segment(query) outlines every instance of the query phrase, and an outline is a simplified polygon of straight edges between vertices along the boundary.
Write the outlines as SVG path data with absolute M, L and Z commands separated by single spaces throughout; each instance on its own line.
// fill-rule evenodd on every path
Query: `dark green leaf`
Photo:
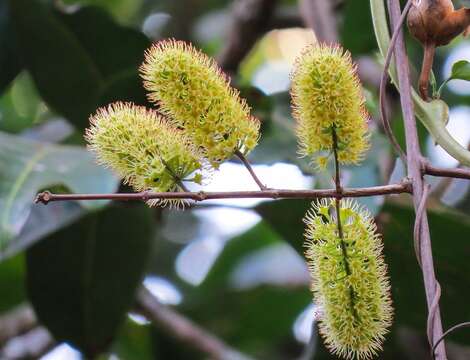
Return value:
M 16 37 L 11 22 L 11 16 L 8 1 L 2 0 L 0 3 L 0 67 L 0 94 L 2 94 L 5 89 L 21 70 L 22 66 L 17 50 Z
M 304 238 L 303 234 L 304 230 L 304 225 L 302 220 L 304 217 L 306 212 L 310 206 L 311 201 L 298 199 L 291 200 L 282 200 L 270 202 L 264 202 L 254 208 L 272 228 L 280 235 L 302 256 L 304 252 L 303 244 Z
M 367 2 L 361 1 L 347 1 L 344 6 L 343 15 L 344 20 L 340 30 L 341 40 L 341 44 L 355 56 L 366 53 L 369 53 L 377 48 L 376 42 L 374 36 L 374 32 Z
M 132 304 L 135 290 L 139 284 L 145 268 L 152 238 L 152 211 L 144 206 L 121 208 L 114 207 L 87 216 L 77 223 L 50 236 L 30 248 L 27 253 L 27 284 L 29 296 L 40 321 L 48 328 L 57 340 L 69 342 L 78 348 L 88 356 L 92 357 L 106 350 L 110 344 L 124 316 Z
M 465 80 L 470 81 L 470 62 L 469 62 L 465 60 L 461 60 L 453 64 L 450 79 L 454 80 L 455 79 Z
M 470 271 L 470 264 L 468 260 L 470 253 L 468 238 L 470 231 L 470 218 L 455 212 L 443 209 L 429 212 L 429 221 L 431 232 L 436 273 L 442 288 L 441 307 L 445 329 L 470 317 L 470 311 L 467 305 L 469 296 L 470 282 L 467 275 Z M 398 323 L 412 325 L 419 329 L 425 324 L 426 310 L 422 276 L 414 254 L 412 237 L 414 216 L 412 208 L 388 203 L 383 210 L 383 218 L 388 219 L 383 232 L 384 236 L 385 254 L 386 261 L 389 265 L 394 300 L 396 311 L 395 318 Z M 469 339 L 463 333 L 458 339 Z
M 153 325 L 140 325 L 129 319 L 127 319 L 118 334 L 113 349 L 113 353 L 117 355 L 119 359 L 131 360 L 154 359 L 151 333 Z
M 2 295 L 0 298 L 0 312 L 2 313 L 9 310 L 13 307 L 25 302 L 25 297 L 26 297 L 24 284 L 25 276 L 24 256 L 22 254 L 14 257 L 0 264 L 0 287 L 2 290 Z
M 96 7 L 85 7 L 71 14 L 67 14 L 56 12 L 56 15 L 73 34 L 105 79 L 112 77 L 124 71 L 128 71 L 132 70 L 137 73 L 137 69 L 144 60 L 144 51 L 151 43 L 144 34 L 136 30 L 118 25 L 104 10 Z
M 88 125 L 88 117 L 98 106 L 106 105 L 108 101 L 135 101 L 140 104 L 147 104 L 142 83 L 137 74 L 137 70 L 144 57 L 144 52 L 151 42 L 140 32 L 116 24 L 108 14 L 99 8 L 87 7 L 71 14 L 64 14 L 51 10 L 34 0 L 11 0 L 13 13 L 21 51 L 27 67 L 30 71 L 43 98 L 53 109 L 64 115 L 81 130 Z
M 34 78 L 36 85 L 44 100 L 55 110 L 63 114 L 77 126 L 81 128 L 86 127 L 89 114 L 94 108 L 104 83 L 103 76 L 90 56 L 85 51 L 77 39 L 46 7 L 34 0 L 9 0 L 21 54 L 26 66 Z

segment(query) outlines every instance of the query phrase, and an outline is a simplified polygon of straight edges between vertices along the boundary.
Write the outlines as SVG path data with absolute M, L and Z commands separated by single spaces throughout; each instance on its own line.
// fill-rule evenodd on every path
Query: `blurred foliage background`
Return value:
M 84 145 L 83 132 L 94 109 L 120 99 L 149 106 L 137 70 L 151 41 L 171 37 L 190 41 L 218 59 L 262 122 L 262 139 L 249 158 L 267 186 L 289 188 L 331 188 L 331 177 L 315 173 L 306 160 L 297 157 L 288 89 L 292 61 L 303 44 L 311 40 L 311 34 L 299 28 L 312 21 L 296 1 L 229 0 L 0 0 L 0 312 L 0 333 L 1 359 L 25 358 L 73 359 L 102 352 L 102 359 L 208 359 L 169 331 L 134 313 L 134 293 L 141 282 L 159 300 L 252 359 L 331 359 L 315 332 L 311 337 L 313 310 L 308 274 L 303 258 L 303 217 L 310 203 L 298 200 L 266 201 L 218 201 L 191 207 L 183 212 L 128 203 L 87 202 L 53 203 L 46 206 L 32 204 L 35 194 L 41 190 L 89 193 L 128 191 L 113 174 L 96 165 Z M 413 252 L 412 231 L 414 216 L 408 196 L 368 198 L 362 201 L 375 216 L 383 237 L 393 290 L 395 321 L 379 359 L 429 359 L 424 335 L 426 308 L 421 275 Z M 345 169 L 346 186 L 373 186 L 399 180 L 404 174 L 380 128 L 377 110 L 378 89 L 381 73 L 367 0 L 327 1 L 330 11 L 329 26 L 335 30 L 329 34 L 354 54 L 367 98 L 373 147 L 362 166 Z M 468 299 L 470 295 L 470 195 L 467 181 L 428 179 L 433 185 L 430 207 L 430 223 L 437 273 L 443 289 L 441 311 L 445 328 L 470 318 Z M 470 139 L 470 86 L 462 81 L 452 81 L 442 94 L 451 107 L 449 130 L 466 147 Z M 205 190 L 255 189 L 244 169 L 237 162 L 224 164 Z M 438 51 L 434 70 L 439 84 L 449 75 L 452 62 L 470 58 L 470 42 L 460 38 Z M 458 165 L 431 141 L 425 130 L 420 128 L 422 150 L 436 165 L 452 167 Z M 470 335 L 462 333 L 448 338 L 449 359 L 470 359 Z M 389 110 L 398 139 L 405 142 L 397 94 L 389 87 Z M 421 47 L 408 36 L 407 43 L 413 65 L 420 67 Z M 265 4 L 256 19 L 256 3 Z M 297 30 L 268 32 L 273 29 L 293 28 Z M 317 38 L 326 37 L 317 27 Z M 39 319 L 30 311 L 31 302 Z

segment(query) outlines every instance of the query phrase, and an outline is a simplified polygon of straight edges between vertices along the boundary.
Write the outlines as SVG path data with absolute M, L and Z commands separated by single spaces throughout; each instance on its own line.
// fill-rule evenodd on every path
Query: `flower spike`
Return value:
M 90 119 L 91 126 L 86 130 L 85 137 L 89 145 L 89 149 L 96 153 L 99 162 L 113 170 L 137 191 L 149 190 L 158 192 L 175 191 L 183 190 L 182 181 L 189 181 L 200 182 L 202 178 L 202 171 L 205 165 L 201 160 L 202 156 L 195 146 L 190 143 L 180 130 L 170 127 L 164 119 L 154 111 L 129 103 L 116 102 L 105 108 L 100 108 Z M 149 205 L 165 204 L 169 201 L 148 200 Z
M 357 164 L 362 160 L 369 147 L 367 122 L 368 116 L 364 106 L 364 98 L 359 80 L 356 74 L 356 68 L 352 62 L 350 53 L 340 47 L 321 44 L 314 44 L 306 48 L 297 60 L 292 75 L 292 87 L 291 91 L 293 106 L 293 114 L 297 122 L 297 134 L 300 146 L 299 153 L 303 156 L 314 156 L 317 164 L 321 168 L 325 167 L 332 152 L 332 130 L 336 131 L 338 142 L 338 156 L 340 164 Z
M 250 109 L 244 100 L 239 97 L 239 92 L 231 87 L 228 79 L 212 59 L 185 42 L 172 40 L 166 40 L 157 43 L 147 50 L 145 61 L 139 70 L 144 80 L 144 86 L 149 92 L 149 99 L 158 104 L 160 111 L 174 121 L 175 126 L 182 128 L 195 144 L 200 147 L 211 164 L 216 168 L 223 161 L 231 158 L 236 150 L 246 154 L 256 146 L 259 135 L 259 121 L 250 115 Z
M 335 200 L 324 199 L 314 204 L 312 209 L 307 214 L 304 221 L 307 225 L 305 235 L 308 243 L 306 252 L 312 279 L 312 290 L 316 303 L 321 309 L 322 315 L 318 326 L 327 346 L 333 353 L 348 359 L 370 359 L 380 350 L 385 335 L 391 325 L 393 312 L 390 294 L 390 285 L 386 273 L 386 267 L 382 255 L 382 244 L 371 215 L 365 210 L 354 202 L 349 200 L 341 202 L 340 214 L 343 225 L 343 241 L 338 234 L 335 210 Z

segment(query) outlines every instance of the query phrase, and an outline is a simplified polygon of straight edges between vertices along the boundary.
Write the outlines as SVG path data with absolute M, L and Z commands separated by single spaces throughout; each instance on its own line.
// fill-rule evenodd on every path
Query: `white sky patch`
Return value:
M 82 358 L 81 354 L 77 351 L 68 345 L 66 344 L 61 344 L 45 355 L 45 356 L 41 357 L 41 360 L 81 360 Z
M 144 286 L 163 304 L 168 305 L 176 305 L 180 304 L 183 298 L 181 292 L 170 282 L 164 278 L 151 275 L 153 276 L 147 276 L 143 282 Z M 127 315 L 131 320 L 140 325 L 146 325 L 150 324 L 146 317 L 137 313 L 131 312 Z
M 265 94 L 270 95 L 288 91 L 290 87 L 290 73 L 292 68 L 290 63 L 284 60 L 278 60 L 274 61 L 267 61 L 253 74 L 252 84 Z
M 470 44 L 467 42 L 463 42 L 450 51 L 443 66 L 443 70 L 444 79 L 447 79 L 451 74 L 452 67 L 455 62 L 462 60 L 470 61 Z M 463 80 L 451 80 L 447 85 L 450 90 L 455 93 L 461 95 L 470 95 L 470 82 Z
M 280 286 L 305 285 L 309 284 L 310 278 L 308 270 L 304 260 L 287 244 L 276 244 L 252 253 L 244 257 L 236 266 L 232 273 L 229 281 L 232 286 L 239 290 L 244 290 L 256 287 L 264 284 L 268 284 Z
M 271 188 L 296 189 L 307 189 L 312 188 L 313 181 L 313 177 L 306 176 L 301 172 L 297 166 L 285 163 L 276 163 L 272 165 L 253 165 L 253 169 L 262 183 Z M 221 165 L 219 170 L 214 173 L 212 181 L 207 185 L 200 187 L 192 183 L 186 184 L 190 190 L 197 191 L 201 190 L 208 191 L 230 191 L 241 190 L 245 191 L 256 190 L 260 190 L 247 170 L 243 165 L 234 163 L 225 163 Z M 206 204 L 219 204 L 232 205 L 246 207 L 252 207 L 266 200 L 264 199 L 226 199 L 222 200 L 217 200 L 205 201 Z
M 313 321 L 318 317 L 318 307 L 313 304 L 309 304 L 305 310 L 298 316 L 293 325 L 293 331 L 295 339 L 301 343 L 308 344 L 311 337 Z
M 221 204 L 229 206 L 216 208 L 194 210 L 194 214 L 202 221 L 202 232 L 179 253 L 176 262 L 176 272 L 182 279 L 191 284 L 198 285 L 204 280 L 228 240 L 247 231 L 259 222 L 262 218 L 253 211 L 249 209 L 259 203 L 270 200 L 258 199 L 228 199 L 207 201 L 203 204 Z M 307 189 L 312 187 L 313 178 L 303 175 L 297 166 L 283 163 L 277 163 L 271 166 L 263 165 L 252 166 L 258 176 L 268 187 L 290 189 Z M 215 174 L 211 183 L 202 187 L 203 191 L 225 191 L 248 190 L 259 190 L 257 186 L 244 166 L 240 164 L 230 163 L 224 163 Z M 189 190 L 198 191 L 202 188 L 188 183 Z M 242 207 L 236 210 L 230 206 Z
M 203 281 L 222 250 L 224 246 L 224 242 L 217 238 L 208 236 L 204 238 L 194 240 L 183 249 L 178 255 L 176 261 L 176 272 L 182 279 L 191 284 L 197 286 Z
M 450 118 L 447 127 L 448 131 L 455 139 L 458 142 L 465 148 L 468 146 L 470 139 L 470 107 L 466 106 L 459 106 L 450 110 Z M 439 146 L 435 146 L 434 141 L 430 135 L 427 141 L 427 151 L 432 162 L 437 166 L 448 168 L 458 166 L 458 161 L 451 156 L 443 149 Z
M 177 287 L 167 280 L 161 277 L 155 276 L 147 276 L 143 283 L 146 288 L 162 303 L 168 305 L 176 305 L 180 304 L 182 300 L 182 296 L 181 292 L 177 288 Z

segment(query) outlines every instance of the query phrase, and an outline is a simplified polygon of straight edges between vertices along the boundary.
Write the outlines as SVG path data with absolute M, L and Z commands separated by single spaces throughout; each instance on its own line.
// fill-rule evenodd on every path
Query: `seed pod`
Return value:
M 377 354 L 380 349 L 386 333 L 391 325 L 393 311 L 391 303 L 389 281 L 386 274 L 386 267 L 382 255 L 382 244 L 370 214 L 352 201 L 342 201 L 340 213 L 343 231 L 343 241 L 338 235 L 334 200 L 322 200 L 313 205 L 313 209 L 308 212 L 304 220 L 307 226 L 305 235 L 308 242 L 306 252 L 312 279 L 312 288 L 315 303 L 323 310 L 319 324 L 319 328 L 327 346 L 333 354 L 349 359 L 368 359 Z
M 303 156 L 314 156 L 318 167 L 325 167 L 332 153 L 333 147 L 332 130 L 336 131 L 338 142 L 338 156 L 340 164 L 355 164 L 361 161 L 369 147 L 367 122 L 368 116 L 364 107 L 365 99 L 349 52 L 345 52 L 340 46 L 332 46 L 320 44 L 316 44 L 306 48 L 297 60 L 292 75 L 292 87 L 291 91 L 293 106 L 293 114 L 298 123 L 296 131 L 299 143 L 299 153 Z
M 470 23 L 470 9 L 466 8 L 462 8 L 455 10 L 451 0 L 414 0 L 407 16 L 407 22 L 410 32 L 423 46 L 424 53 L 422 67 L 419 80 L 419 89 L 421 97 L 427 101 L 431 100 L 428 93 L 429 80 L 432 68 L 436 47 L 446 45 L 462 32 L 467 35 Z
M 165 120 L 154 111 L 128 103 L 119 102 L 110 105 L 106 108 L 100 108 L 90 119 L 90 126 L 86 131 L 85 138 L 89 144 L 89 149 L 95 152 L 99 162 L 113 170 L 137 191 L 149 190 L 158 192 L 175 191 L 181 190 L 181 181 L 188 181 L 201 182 L 203 166 L 201 160 L 202 156 L 180 131 L 169 126 Z M 172 201 L 149 200 L 148 205 L 153 205 L 170 203 L 176 205 L 182 202 Z
M 201 147 L 205 155 L 214 167 L 218 167 L 221 162 L 233 156 L 234 152 L 238 150 L 245 154 L 256 146 L 259 135 L 259 122 L 250 115 L 250 110 L 244 99 L 240 99 L 238 91 L 230 87 L 228 79 L 218 67 L 214 61 L 190 45 L 181 41 L 167 40 L 153 45 L 146 53 L 146 60 L 139 70 L 144 80 L 144 86 L 149 92 L 149 98 L 160 106 L 160 110 L 170 118 L 174 120 L 176 126 L 182 128 L 185 132 L 197 146 Z

